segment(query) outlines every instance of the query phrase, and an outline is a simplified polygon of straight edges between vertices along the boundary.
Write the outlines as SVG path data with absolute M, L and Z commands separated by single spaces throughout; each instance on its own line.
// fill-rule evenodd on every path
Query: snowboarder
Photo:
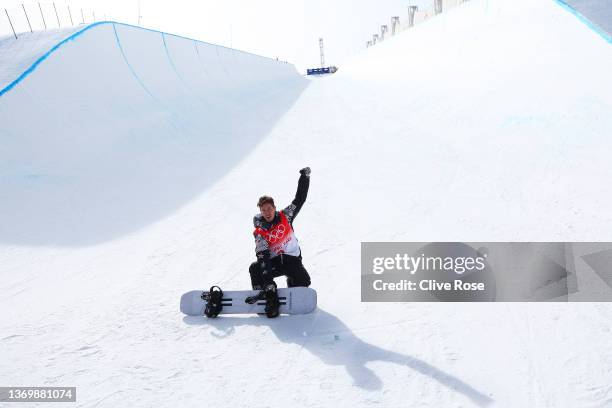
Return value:
M 246 299 L 248 303 L 254 303 L 265 298 L 266 302 L 265 312 L 269 318 L 278 317 L 280 304 L 276 290 L 276 284 L 273 279 L 282 276 L 286 276 L 288 287 L 302 286 L 307 287 L 311 284 L 310 276 L 302 264 L 302 256 L 298 241 L 294 233 L 292 224 L 307 198 L 311 171 L 309 166 L 300 170 L 300 175 L 297 191 L 294 199 L 290 205 L 281 211 L 277 211 L 272 197 L 268 196 L 260 197 L 257 204 L 261 212 L 253 217 L 257 261 L 251 264 L 249 270 L 253 289 L 261 291 L 256 295 Z

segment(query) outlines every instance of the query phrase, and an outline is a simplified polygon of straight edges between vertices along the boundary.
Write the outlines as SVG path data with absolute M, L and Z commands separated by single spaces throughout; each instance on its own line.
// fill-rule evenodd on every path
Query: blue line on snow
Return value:
M 576 9 L 568 4 L 563 0 L 555 0 L 560 6 L 568 11 L 579 19 L 580 21 L 586 25 L 593 31 L 599 35 L 609 43 L 612 43 L 612 36 L 603 29 L 586 17 Z
M 162 34 L 162 39 L 165 52 L 166 55 L 170 65 L 177 76 L 183 85 L 187 87 L 187 85 L 177 69 L 169 52 L 165 38 L 165 36 L 163 32 Z
M 4 88 L 0 90 L 0 97 L 2 96 L 13 88 L 26 77 L 32 73 L 38 66 L 41 63 L 60 47 L 69 41 L 70 41 L 81 35 L 88 30 L 98 25 L 108 23 L 106 22 L 98 22 L 89 25 L 81 30 L 71 35 L 63 40 L 59 42 L 48 51 L 39 58 L 27 69 L 17 78 Z
M 156 99 L 139 77 L 128 60 L 126 56 L 122 46 L 116 29 L 115 24 L 113 24 L 113 29 L 118 47 L 125 62 L 132 74 L 136 80 L 151 98 Z

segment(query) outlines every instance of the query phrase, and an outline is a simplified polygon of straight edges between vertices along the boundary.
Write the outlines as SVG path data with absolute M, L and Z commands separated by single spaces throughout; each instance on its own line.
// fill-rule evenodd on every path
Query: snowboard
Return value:
M 280 303 L 280 314 L 307 314 L 312 312 L 316 309 L 317 301 L 317 294 L 314 289 L 305 287 L 294 287 L 290 288 L 279 288 L 277 291 Z M 223 291 L 222 310 L 220 314 L 247 314 L 264 313 L 266 301 L 262 299 L 255 304 L 249 304 L 245 303 L 245 299 L 249 296 L 253 296 L 259 293 L 259 291 L 253 290 L 239 290 L 237 291 Z M 193 290 L 182 295 L 180 303 L 180 309 L 182 313 L 192 316 L 204 316 L 204 311 L 207 301 L 203 299 L 203 295 L 207 295 L 209 291 L 199 290 Z

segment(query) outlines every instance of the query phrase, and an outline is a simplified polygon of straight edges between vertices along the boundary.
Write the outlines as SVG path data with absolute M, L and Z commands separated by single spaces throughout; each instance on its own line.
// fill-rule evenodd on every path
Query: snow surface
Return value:
M 121 25 L 103 24 L 65 44 L 0 100 L 0 303 L 3 313 L 0 323 L 0 385 L 78 386 L 76 406 L 306 406 L 555 407 L 612 406 L 612 306 L 606 303 L 378 304 L 360 302 L 360 241 L 612 241 L 611 131 L 612 127 L 612 47 L 553 0 L 473 0 L 361 53 L 332 76 L 310 80 L 299 76 L 291 65 L 216 46 Z M 251 315 L 208 320 L 179 314 L 179 296 L 188 290 L 214 284 L 230 289 L 248 288 L 248 265 L 253 259 L 251 220 L 258 196 L 271 193 L 280 205 L 291 201 L 301 166 L 313 167 L 310 195 L 294 226 L 320 302 L 317 313 L 270 320 Z M 5 60 L 6 43 L 0 41 L 1 71 L 12 70 L 20 52 Z

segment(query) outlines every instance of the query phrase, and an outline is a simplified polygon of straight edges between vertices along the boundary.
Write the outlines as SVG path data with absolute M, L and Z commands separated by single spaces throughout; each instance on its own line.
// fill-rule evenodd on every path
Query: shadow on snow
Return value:
M 389 362 L 408 367 L 465 396 L 479 406 L 486 406 L 492 403 L 492 399 L 458 378 L 439 369 L 417 358 L 381 348 L 361 340 L 337 317 L 321 309 L 307 315 L 283 316 L 277 319 L 268 319 L 259 316 L 243 317 L 224 315 L 217 319 L 188 316 L 184 317 L 184 322 L 191 325 L 211 325 L 219 331 L 211 334 L 220 338 L 231 336 L 237 326 L 268 326 L 281 342 L 294 343 L 305 349 L 322 360 L 325 364 L 345 366 L 347 373 L 352 377 L 354 385 L 370 391 L 382 389 L 383 383 L 374 371 L 365 365 L 369 362 L 376 361 Z

